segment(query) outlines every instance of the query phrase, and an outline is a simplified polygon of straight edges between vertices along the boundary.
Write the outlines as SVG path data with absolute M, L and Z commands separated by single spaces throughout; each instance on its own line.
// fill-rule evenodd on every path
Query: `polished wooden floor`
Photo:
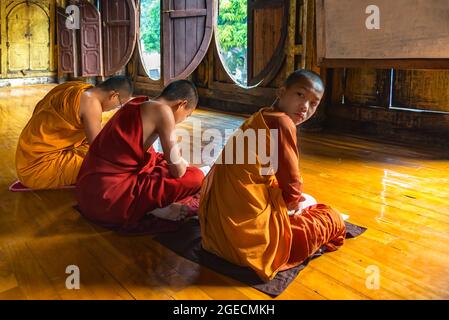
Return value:
M 316 197 L 320 202 L 329 204 L 351 216 L 349 221 L 370 228 L 362 237 L 348 241 L 339 251 L 327 254 L 313 261 L 278 299 L 449 299 L 449 154 L 440 150 L 395 145 L 371 141 L 357 137 L 330 134 L 304 133 L 301 138 L 302 167 L 305 183 L 305 191 Z M 14 156 L 17 139 L 35 104 L 53 86 L 43 85 L 23 88 L 0 88 L 0 299 L 271 299 L 264 294 L 188 261 L 167 250 L 147 236 L 125 237 L 93 225 L 84 220 L 72 207 L 75 203 L 73 192 L 69 190 L 22 193 L 10 193 L 7 186 L 15 180 Z M 200 110 L 194 113 L 194 119 L 206 120 L 208 127 L 235 129 L 243 121 L 241 117 Z M 78 265 L 81 276 L 81 290 L 67 290 L 65 284 L 67 275 L 65 271 L 68 265 Z M 367 278 L 373 268 L 380 271 L 380 281 L 378 290 L 367 285 Z

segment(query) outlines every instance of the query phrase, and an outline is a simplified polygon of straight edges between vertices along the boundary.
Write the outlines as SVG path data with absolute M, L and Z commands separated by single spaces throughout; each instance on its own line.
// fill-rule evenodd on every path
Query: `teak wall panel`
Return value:
M 352 68 L 350 69 L 346 69 L 346 73 L 344 77 L 344 100 L 346 104 L 370 106 L 383 106 L 383 101 L 388 98 L 383 96 L 385 92 L 385 86 L 388 85 L 388 79 L 390 72 L 389 70 L 381 69 L 359 69 Z
M 253 63 L 253 72 L 255 75 L 261 72 L 269 62 L 273 55 L 276 48 L 272 45 L 279 42 L 281 34 L 278 30 L 282 30 L 283 7 L 277 8 L 269 8 L 255 9 L 254 12 L 254 47 L 252 59 Z
M 248 42 L 247 83 L 249 87 L 268 83 L 277 75 L 284 62 L 286 42 L 288 38 L 290 15 L 290 0 L 248 0 L 248 14 L 247 18 Z
M 396 74 L 394 95 L 393 96 L 393 106 L 414 109 L 449 112 L 449 71 L 442 70 L 438 71 L 434 70 L 398 70 Z

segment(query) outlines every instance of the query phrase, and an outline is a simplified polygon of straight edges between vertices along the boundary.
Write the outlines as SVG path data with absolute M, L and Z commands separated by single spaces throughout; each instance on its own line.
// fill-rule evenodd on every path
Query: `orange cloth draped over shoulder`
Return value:
M 27 187 L 35 189 L 48 189 L 75 184 L 80 167 L 88 149 L 87 141 L 79 115 L 80 100 L 81 94 L 93 86 L 83 82 L 73 81 L 56 86 L 36 105 L 32 116 L 20 135 L 16 155 L 16 169 L 19 180 Z
M 240 128 L 240 132 L 229 139 L 218 161 L 213 165 L 202 186 L 199 213 L 203 248 L 235 264 L 252 268 L 262 280 L 267 281 L 275 277 L 278 272 L 298 265 L 324 245 L 328 251 L 333 251 L 343 244 L 346 232 L 344 222 L 340 214 L 328 206 L 320 204 L 306 208 L 300 213 L 289 217 L 287 205 L 299 206 L 302 190 L 302 180 L 299 170 L 299 155 L 296 143 L 296 127 L 287 115 L 269 108 L 264 108 L 247 120 Z M 262 145 L 266 144 L 265 150 L 269 151 L 273 144 L 278 156 L 272 158 L 271 171 L 263 172 L 265 160 L 259 153 Z M 247 143 L 243 150 L 237 149 L 239 136 L 249 136 L 248 131 L 254 129 L 258 147 L 251 149 Z M 258 132 L 266 132 L 267 141 L 261 141 Z M 243 161 L 237 162 L 236 156 L 240 151 L 244 153 Z M 278 135 L 270 134 L 270 129 L 275 129 Z M 255 157 L 256 161 L 251 161 L 251 152 Z

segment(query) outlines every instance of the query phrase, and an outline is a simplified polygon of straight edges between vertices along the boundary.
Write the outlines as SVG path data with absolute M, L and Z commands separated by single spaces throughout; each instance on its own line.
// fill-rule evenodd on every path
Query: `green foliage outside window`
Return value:
M 247 0 L 219 0 L 218 33 L 219 50 L 225 62 L 227 68 L 237 82 L 243 85 L 246 85 L 247 79 L 247 63 L 246 65 L 247 57 Z
M 145 51 L 149 53 L 155 52 L 160 53 L 160 10 L 161 0 L 141 0 L 141 8 L 140 31 L 141 40 Z

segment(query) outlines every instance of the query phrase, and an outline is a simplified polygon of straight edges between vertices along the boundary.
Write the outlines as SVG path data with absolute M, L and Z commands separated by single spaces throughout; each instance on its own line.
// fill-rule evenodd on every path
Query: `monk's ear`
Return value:
M 118 92 L 114 90 L 113 90 L 109 92 L 109 96 L 110 100 L 112 100 L 118 96 L 119 96 Z
M 279 87 L 276 91 L 276 93 L 278 98 L 282 98 L 284 95 L 286 91 L 286 87 L 284 86 Z
M 176 100 L 172 102 L 171 106 L 174 112 L 176 112 L 181 109 L 181 104 L 182 100 Z
M 188 100 L 178 100 L 177 107 L 179 109 L 184 108 L 182 109 L 187 109 L 188 102 L 186 101 Z

